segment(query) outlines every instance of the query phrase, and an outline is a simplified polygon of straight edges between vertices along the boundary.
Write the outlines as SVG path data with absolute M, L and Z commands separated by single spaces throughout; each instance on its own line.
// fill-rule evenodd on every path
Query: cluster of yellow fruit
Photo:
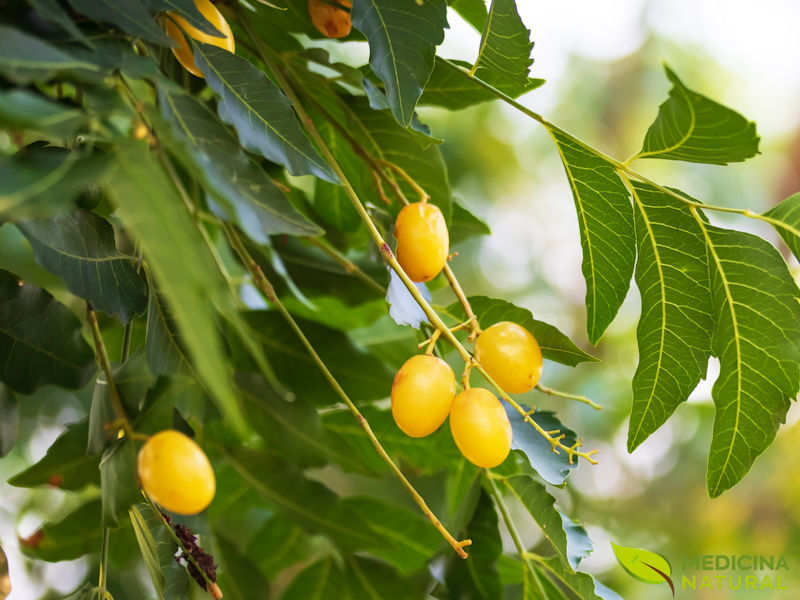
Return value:
M 457 446 L 466 459 L 479 467 L 490 468 L 501 464 L 510 452 L 512 433 L 510 422 L 502 405 L 495 395 L 485 388 L 469 388 L 468 378 L 464 381 L 465 389 L 457 394 L 456 378 L 450 366 L 443 360 L 431 354 L 415 355 L 405 362 L 394 378 L 391 395 L 392 415 L 398 427 L 411 437 L 424 437 L 436 431 L 449 416 L 451 433 Z M 505 393 L 524 393 L 536 386 L 541 375 L 542 355 L 536 339 L 523 327 L 513 322 L 503 321 L 494 324 L 479 334 L 474 346 L 474 358 Z M 395 223 L 395 235 L 397 242 L 397 260 L 414 282 L 431 281 L 445 266 L 449 250 L 449 237 L 445 220 L 439 208 L 432 204 L 420 202 L 407 205 L 400 211 Z

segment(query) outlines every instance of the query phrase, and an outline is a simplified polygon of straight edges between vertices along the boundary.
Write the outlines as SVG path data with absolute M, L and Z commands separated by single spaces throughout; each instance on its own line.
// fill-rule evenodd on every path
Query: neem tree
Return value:
M 529 77 L 532 43 L 512 0 L 456 0 L 449 5 L 483 34 L 473 64 L 435 55 L 447 25 L 445 0 L 288 0 L 210 3 L 206 0 L 33 0 L 0 4 L 0 121 L 19 150 L 0 160 L 0 219 L 23 234 L 43 273 L 24 252 L 4 261 L 12 271 L 0 271 L 0 402 L 4 453 L 13 446 L 15 411 L 43 386 L 85 391 L 91 398 L 88 418 L 68 426 L 40 462 L 10 479 L 18 487 L 53 485 L 75 493 L 77 508 L 21 542 L 28 556 L 49 561 L 96 555 L 100 576 L 76 592 L 75 598 L 127 597 L 123 578 L 138 545 L 158 599 L 191 595 L 191 577 L 216 597 L 263 598 L 277 573 L 296 573 L 281 598 L 502 598 L 613 598 L 618 596 L 577 568 L 591 547 L 585 530 L 559 511 L 546 485 L 562 485 L 581 459 L 596 460 L 555 414 L 526 408 L 512 396 L 532 389 L 571 397 L 538 384 L 542 358 L 572 366 L 594 360 L 555 328 L 504 300 L 466 295 L 449 263 L 450 243 L 489 233 L 485 225 L 452 199 L 438 141 L 414 113 L 418 104 L 456 110 L 493 99 L 508 103 L 551 134 L 572 189 L 583 251 L 588 337 L 595 344 L 614 318 L 634 276 L 642 301 L 628 446 L 631 451 L 662 425 L 705 375 L 709 356 L 722 362 L 712 395 L 717 408 L 707 473 L 708 494 L 715 497 L 738 482 L 774 438 L 800 383 L 800 294 L 780 253 L 761 237 L 712 225 L 705 214 L 721 210 L 772 224 L 795 254 L 800 256 L 800 194 L 764 214 L 706 204 L 642 176 L 630 165 L 646 157 L 723 165 L 755 156 L 759 142 L 753 122 L 688 88 L 667 68 L 672 87 L 638 153 L 624 162 L 602 154 L 513 99 L 543 83 Z M 359 69 L 331 61 L 325 50 L 304 47 L 294 33 L 368 42 L 371 63 Z M 552 546 L 547 556 L 524 548 L 504 502 L 512 497 L 526 508 Z M 374 323 L 387 312 L 385 297 L 391 302 L 399 343 L 353 342 L 348 332 Z M 340 487 L 357 476 L 360 495 L 340 495 L 306 470 L 333 465 Z M 454 304 L 433 308 L 423 283 L 438 278 L 454 292 Z M 519 553 L 503 555 L 498 521 L 504 521 Z M 406 490 L 420 511 L 399 505 L 394 489 Z M 313 187 L 286 174 L 316 176 Z M 255 289 L 268 309 L 252 310 Z M 411 481 L 424 481 L 427 501 Z

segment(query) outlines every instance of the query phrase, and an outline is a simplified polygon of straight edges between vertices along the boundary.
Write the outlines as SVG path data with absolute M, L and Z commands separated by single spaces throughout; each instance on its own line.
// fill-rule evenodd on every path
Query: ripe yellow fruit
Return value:
M 481 388 L 470 388 L 456 396 L 450 414 L 450 428 L 454 441 L 464 457 L 477 466 L 485 468 L 492 468 L 502 463 L 510 452 L 512 433 L 510 422 L 503 407 L 497 398 L 488 390 Z
M 335 2 L 352 9 L 352 0 L 308 0 L 308 10 L 312 23 L 318 31 L 329 38 L 340 38 L 345 37 L 350 34 L 352 27 L 351 16 L 350 12 L 337 7 L 332 3 Z
M 137 470 L 142 487 L 153 500 L 166 509 L 172 512 L 185 515 L 191 515 L 199 513 L 209 505 L 215 494 L 215 476 L 209 460 L 203 451 L 191 438 L 176 430 L 164 430 L 150 437 L 140 450 L 138 455 Z
M 416 282 L 426 282 L 436 277 L 445 265 L 449 251 L 449 235 L 445 220 L 439 208 L 431 203 L 413 203 L 403 207 L 396 220 L 394 233 L 397 240 L 397 260 L 411 279 Z
M 196 66 L 191 46 L 184 36 L 184 32 L 194 39 L 200 42 L 214 45 L 233 53 L 235 52 L 235 44 L 232 30 L 222 14 L 209 0 L 194 0 L 196 7 L 202 14 L 225 37 L 216 37 L 200 30 L 189 24 L 183 17 L 176 13 L 170 11 L 162 21 L 167 35 L 175 41 L 178 45 L 172 49 L 173 54 L 182 66 L 188 71 L 198 77 L 203 78 L 203 74 Z
M 392 414 L 398 427 L 409 436 L 418 438 L 426 436 L 437 430 L 446 419 L 450 411 L 456 392 L 456 383 L 454 373 L 448 364 L 440 358 L 430 355 L 416 355 L 407 360 L 394 377 L 391 395 Z
M 496 383 L 507 393 L 524 393 L 534 388 L 540 379 L 542 368 L 542 354 L 538 343 L 528 330 L 516 323 L 505 321 L 494 324 L 480 334 L 475 344 L 475 357 Z

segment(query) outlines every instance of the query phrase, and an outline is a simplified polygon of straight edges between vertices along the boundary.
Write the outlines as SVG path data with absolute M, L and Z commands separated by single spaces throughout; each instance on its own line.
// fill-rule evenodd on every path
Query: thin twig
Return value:
M 386 159 L 378 159 L 381 164 L 396 172 L 415 192 L 419 196 L 421 204 L 430 201 L 430 195 L 417 183 L 415 179 L 408 174 L 402 167 Z
M 540 384 L 539 384 L 534 388 L 538 391 L 548 395 L 558 397 L 575 400 L 586 404 L 597 410 L 602 410 L 602 406 L 596 403 L 586 396 L 574 394 L 550 388 Z
M 476 316 L 473 311 L 469 301 L 460 284 L 449 264 L 445 263 L 443 271 L 453 291 L 463 308 L 471 329 L 469 337 L 469 341 L 474 341 L 481 332 L 480 325 Z

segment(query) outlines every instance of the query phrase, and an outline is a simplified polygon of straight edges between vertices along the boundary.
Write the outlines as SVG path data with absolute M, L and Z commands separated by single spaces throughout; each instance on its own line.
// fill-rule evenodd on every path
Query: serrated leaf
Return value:
M 84 420 L 67 426 L 65 432 L 60 435 L 48 449 L 44 457 L 35 464 L 10 478 L 8 484 L 19 487 L 32 487 L 48 485 L 66 490 L 79 490 L 90 484 L 99 484 L 99 457 L 86 454 L 86 444 L 88 433 L 88 421 Z
M 151 285 L 148 304 L 146 332 L 146 355 L 151 371 L 156 375 L 167 375 L 190 372 L 192 368 L 191 363 L 181 342 L 177 326 L 164 300 L 160 296 L 155 287 Z
M 52 101 L 40 95 L 25 89 L 17 88 L 0 92 L 0 125 L 8 128 L 29 129 L 54 137 L 69 138 L 86 125 L 88 121 L 87 115 L 76 107 Z
M 663 576 L 659 574 L 656 570 L 660 571 L 668 577 L 672 575 L 672 569 L 668 560 L 661 555 L 645 549 L 621 546 L 611 542 L 613 551 L 618 561 L 629 574 L 638 579 L 647 583 L 661 583 L 665 581 Z
M 141 499 L 137 483 L 136 454 L 134 442 L 129 439 L 125 439 L 105 451 L 100 461 L 100 473 L 102 497 L 102 513 L 103 523 L 108 527 L 117 525 L 126 517 L 129 509 Z
M 58 72 L 73 69 L 85 69 L 93 71 L 97 70 L 96 66 L 88 62 L 83 61 L 68 53 L 33 36 L 6 25 L 0 25 L 0 73 L 18 84 L 25 85 L 32 82 L 46 81 Z
M 770 210 L 763 214 L 773 220 L 771 222 L 795 256 L 800 260 L 800 192 L 787 198 Z
M 736 112 L 686 87 L 672 70 L 665 65 L 666 76 L 673 85 L 668 98 L 659 108 L 658 116 L 648 130 L 638 158 L 657 158 L 723 165 L 733 162 L 741 162 L 759 153 L 759 140 L 755 124 Z
M 285 166 L 292 175 L 311 174 L 331 182 L 336 182 L 336 177 L 318 154 L 305 134 L 287 97 L 263 72 L 246 60 L 215 46 L 199 43 L 194 43 L 194 55 L 197 66 L 204 74 L 208 84 L 219 96 L 218 112 L 221 119 L 235 128 L 242 146 L 248 150 L 258 152 L 269 160 Z
M 493 0 L 483 30 L 478 55 L 471 70 L 472 74 L 492 85 L 497 83 L 514 84 L 521 86 L 527 85 L 529 69 L 533 61 L 531 54 L 533 43 L 530 39 L 530 31 L 526 28 L 517 11 L 515 0 Z
M 71 292 L 87 300 L 98 310 L 115 316 L 125 323 L 145 310 L 147 302 L 147 287 L 143 275 L 138 272 L 135 257 L 123 254 L 116 247 L 114 232 L 110 223 L 91 212 L 81 210 L 44 220 L 26 221 L 17 225 L 30 242 L 37 260 L 43 267 L 62 278 Z
M 219 201 L 211 206 L 219 216 L 235 222 L 255 241 L 262 244 L 269 243 L 269 235 L 284 233 L 293 235 L 314 236 L 323 233 L 321 229 L 296 210 L 263 169 L 241 150 L 239 143 L 227 130 L 208 107 L 191 96 L 180 92 L 168 91 L 165 86 L 159 86 L 159 99 L 162 112 L 171 125 L 173 133 L 186 150 L 186 157 L 191 159 L 194 171 Z
M 154 537 L 137 506 L 132 506 L 128 512 L 131 523 L 142 557 L 144 563 L 147 569 L 156 594 L 159 600 L 164 600 L 164 578 L 159 560 L 156 542 Z
M 450 0 L 449 5 L 455 11 L 479 32 L 482 32 L 485 26 L 488 15 L 485 0 Z
M 28 538 L 20 541 L 20 548 L 23 554 L 29 557 L 50 562 L 54 562 L 77 559 L 100 549 L 103 533 L 100 517 L 101 513 L 101 500 L 94 500 L 82 505 L 59 521 L 54 523 L 45 523 L 38 531 Z
M 144 0 L 151 12 L 174 12 L 179 14 L 192 26 L 214 37 L 225 37 L 223 33 L 217 29 L 212 23 L 208 21 L 198 8 L 194 0 Z
M 592 553 L 593 549 L 593 545 L 584 527 L 577 523 L 562 513 L 560 515 L 564 532 L 567 538 L 567 559 L 570 566 L 576 571 L 581 561 Z
M 69 4 L 78 12 L 97 22 L 108 22 L 113 24 L 130 35 L 164 46 L 172 46 L 173 42 L 164 32 L 148 12 L 144 4 L 138 0 L 68 0 Z
M 28 0 L 38 15 L 43 19 L 56 24 L 73 38 L 90 48 L 93 47 L 92 42 L 86 37 L 59 2 L 56 0 Z
M 227 371 L 221 341 L 215 325 L 215 307 L 230 307 L 232 300 L 208 250 L 203 242 L 171 181 L 151 156 L 144 144 L 120 144 L 115 148 L 119 170 L 108 190 L 124 226 L 138 242 L 162 296 L 166 299 L 200 378 L 212 393 L 221 411 L 234 426 L 244 428 L 244 422 Z M 225 310 L 230 319 L 238 318 L 234 310 Z
M 548 129 L 557 145 L 572 191 L 577 213 L 583 254 L 582 271 L 586 281 L 587 333 L 590 341 L 595 345 L 617 313 L 626 295 L 633 272 L 636 252 L 633 217 L 628 192 L 611 164 L 559 129 L 549 125 Z
M 553 485 L 562 485 L 572 469 L 577 468 L 577 460 L 570 461 L 566 453 L 562 451 L 557 454 L 553 453 L 551 444 L 512 407 L 504 404 L 512 429 L 512 460 L 517 460 L 516 456 L 521 452 L 536 472 L 547 482 Z M 577 440 L 577 434 L 563 425 L 552 412 L 537 410 L 529 416 L 546 431 L 552 431 L 557 430 L 565 436 L 561 441 L 566 446 L 572 446 Z
M 432 144 L 440 144 L 444 140 L 432 136 L 430 128 L 419 120 L 418 115 L 415 110 L 407 128 L 408 133 L 412 135 L 421 148 L 425 148 Z M 361 82 L 363 88 L 366 94 L 370 108 L 377 110 L 390 110 L 391 108 L 388 97 L 380 86 L 367 77 L 364 77 Z
M 392 113 L 399 123 L 405 127 L 410 124 L 415 106 L 432 71 L 436 46 L 444 40 L 444 30 L 447 26 L 446 13 L 447 4 L 442 0 L 428 0 L 422 4 L 409 2 L 405 0 L 355 0 L 351 13 L 353 26 L 367 37 L 370 48 L 370 66 L 384 84 Z
M 497 95 L 470 77 L 469 72 L 471 66 L 468 62 L 451 59 L 444 59 L 437 56 L 431 76 L 419 101 L 421 105 L 441 106 L 450 110 L 458 110 L 484 102 L 498 99 Z M 545 83 L 545 79 L 533 78 L 527 78 L 521 81 L 513 79 L 496 78 L 492 86 L 511 97 L 516 98 L 529 91 L 536 89 Z
M 712 390 L 716 411 L 708 464 L 707 483 L 710 496 L 715 497 L 736 484 L 748 471 L 757 457 L 773 440 L 780 424 L 784 422 L 791 399 L 796 397 L 800 383 L 800 294 L 783 259 L 771 244 L 751 234 L 711 226 L 703 223 L 701 227 L 708 247 L 714 320 L 712 351 L 720 360 L 720 373 Z
M 454 246 L 476 236 L 486 235 L 490 235 L 491 231 L 488 225 L 482 220 L 458 203 L 454 201 L 452 205 L 453 209 L 451 224 L 449 230 L 450 243 Z
M 706 245 L 703 233 L 685 203 L 647 184 L 632 183 L 638 256 L 635 277 L 641 296 L 642 311 L 637 330 L 639 364 L 633 378 L 633 403 L 628 434 L 628 450 L 632 451 L 663 424 L 692 391 L 705 375 L 711 350 L 710 335 L 713 325 Z
M 569 569 L 556 557 L 539 559 L 535 562 L 542 572 L 554 579 L 557 583 L 570 591 L 583 600 L 621 600 L 621 597 L 601 584 L 589 574 L 582 572 L 574 572 Z
M 0 270 L 0 366 L 0 379 L 14 391 L 29 394 L 41 385 L 53 384 L 72 389 L 79 389 L 87 383 L 95 371 L 94 353 L 82 337 L 80 321 L 63 305 L 54 300 L 50 294 L 34 285 L 20 282 L 16 277 L 6 271 Z
M 5 456 L 13 447 L 17 441 L 19 424 L 19 409 L 17 400 L 14 394 L 4 385 L 0 383 L 0 457 Z
M 532 313 L 527 309 L 516 306 L 505 300 L 481 296 L 470 296 L 468 300 L 483 329 L 501 321 L 511 321 L 520 325 L 528 330 L 536 339 L 541 349 L 544 358 L 570 366 L 574 366 L 582 362 L 599 360 L 580 349 L 564 334 L 555 327 L 544 322 L 534 319 Z M 465 318 L 463 309 L 457 301 L 447 308 L 447 312 L 460 320 Z

